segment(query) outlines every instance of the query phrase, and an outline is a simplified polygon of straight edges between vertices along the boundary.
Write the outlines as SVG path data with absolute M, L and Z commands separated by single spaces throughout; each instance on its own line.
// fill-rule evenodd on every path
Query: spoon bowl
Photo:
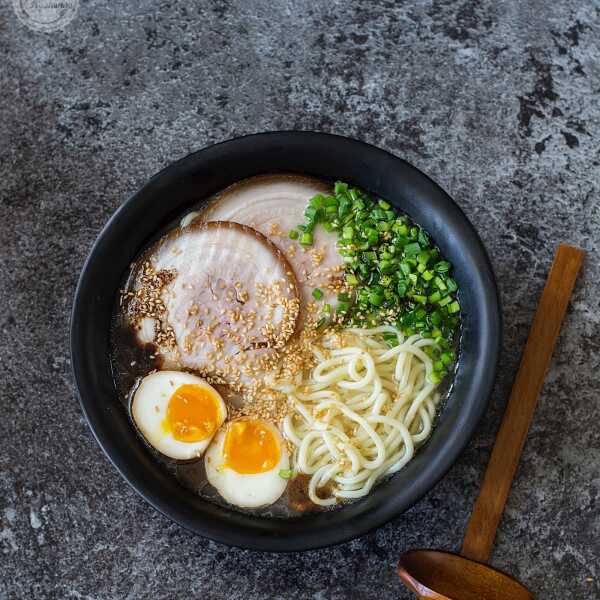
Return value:
M 452 553 L 432 550 L 413 550 L 402 555 L 398 564 L 398 574 L 405 584 L 423 600 L 535 600 L 534 596 L 521 584 L 509 576 L 493 568 Z

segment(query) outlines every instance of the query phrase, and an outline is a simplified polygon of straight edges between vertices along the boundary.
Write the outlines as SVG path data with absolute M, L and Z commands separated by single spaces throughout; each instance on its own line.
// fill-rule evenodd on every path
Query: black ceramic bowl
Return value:
M 485 410 L 495 375 L 501 339 L 501 317 L 496 285 L 489 259 L 477 233 L 453 200 L 429 178 L 404 161 L 370 145 L 339 136 L 308 132 L 276 132 L 248 136 L 218 144 L 185 157 L 157 174 L 115 213 L 99 236 L 85 264 L 76 290 L 71 325 L 72 364 L 84 414 L 100 446 L 128 483 L 155 508 L 184 527 L 221 543 L 248 548 L 275 551 L 298 551 L 330 545 L 354 538 L 386 522 L 409 508 L 442 477 L 466 445 Z M 453 387 L 430 441 L 401 472 L 377 487 L 367 497 L 338 510 L 289 519 L 272 519 L 255 517 L 209 503 L 181 486 L 153 457 L 135 431 L 117 397 L 109 362 L 109 334 L 111 314 L 122 277 L 135 257 L 153 236 L 192 205 L 237 181 L 257 174 L 279 172 L 306 174 L 333 181 L 344 180 L 385 198 L 426 229 L 455 268 L 454 275 L 459 284 L 462 310 L 462 336 L 459 362 Z

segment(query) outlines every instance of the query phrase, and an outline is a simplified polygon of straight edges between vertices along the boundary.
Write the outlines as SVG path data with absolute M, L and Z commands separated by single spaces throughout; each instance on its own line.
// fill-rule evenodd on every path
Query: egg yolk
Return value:
M 225 460 L 225 466 L 241 474 L 254 474 L 263 473 L 271 470 L 279 463 L 281 452 L 279 441 L 273 431 L 266 423 L 256 420 L 242 420 L 233 422 L 228 427 L 223 446 L 223 453 Z
M 169 400 L 163 426 L 166 431 L 171 433 L 176 440 L 189 443 L 201 441 L 213 435 L 220 424 L 221 408 L 219 400 L 212 391 L 202 386 L 193 384 L 185 384 L 178 387 L 172 395 Z

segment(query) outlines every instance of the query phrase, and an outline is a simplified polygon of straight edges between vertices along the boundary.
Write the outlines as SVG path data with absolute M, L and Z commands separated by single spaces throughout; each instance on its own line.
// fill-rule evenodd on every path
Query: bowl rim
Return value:
M 132 488 L 156 510 L 189 531 L 223 544 L 254 550 L 276 552 L 291 552 L 317 549 L 345 542 L 365 534 L 395 518 L 415 504 L 438 483 L 456 461 L 472 437 L 487 407 L 496 376 L 502 345 L 502 314 L 497 282 L 489 256 L 479 235 L 462 209 L 437 183 L 415 166 L 387 151 L 362 141 L 350 137 L 315 131 L 282 130 L 249 134 L 208 145 L 169 164 L 159 171 L 116 209 L 97 236 L 82 267 L 75 291 L 70 318 L 70 335 L 71 367 L 77 395 L 86 421 L 94 437 L 109 461 Z M 490 319 L 485 346 L 489 371 L 481 376 L 479 387 L 482 392 L 480 398 L 445 444 L 449 452 L 428 465 L 426 476 L 413 490 L 408 500 L 395 506 L 388 501 L 385 506 L 363 513 L 359 522 L 355 519 L 346 527 L 339 527 L 321 531 L 320 535 L 308 534 L 297 527 L 293 537 L 254 535 L 249 531 L 230 531 L 228 527 L 208 522 L 205 518 L 200 524 L 197 518 L 183 510 L 175 511 L 169 502 L 162 502 L 150 487 L 127 468 L 106 431 L 101 431 L 99 420 L 92 410 L 93 396 L 90 392 L 90 382 L 84 373 L 83 360 L 79 351 L 82 346 L 80 323 L 84 317 L 83 294 L 87 283 L 86 274 L 97 257 L 103 241 L 112 227 L 124 217 L 139 197 L 157 182 L 182 168 L 202 159 L 203 153 L 249 141 L 297 138 L 323 140 L 345 144 L 349 143 L 392 160 L 429 184 L 445 199 L 450 209 L 460 220 L 460 225 L 478 247 L 488 286 L 483 291 Z M 310 517 L 299 517 L 292 519 L 273 519 L 285 522 L 300 521 Z M 349 509 L 345 508 L 327 514 L 343 513 Z M 258 520 L 269 521 L 272 519 L 254 517 Z M 227 511 L 233 515 L 240 515 L 234 511 Z

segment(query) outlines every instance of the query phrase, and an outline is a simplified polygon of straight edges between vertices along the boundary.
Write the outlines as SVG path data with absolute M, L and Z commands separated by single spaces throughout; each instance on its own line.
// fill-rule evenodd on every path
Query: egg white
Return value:
M 202 456 L 214 436 L 210 436 L 197 442 L 185 442 L 176 440 L 170 432 L 165 432 L 162 423 L 166 417 L 169 399 L 178 387 L 185 384 L 191 384 L 204 387 L 218 400 L 220 409 L 217 430 L 227 418 L 227 411 L 223 400 L 217 391 L 204 380 L 192 374 L 176 371 L 158 371 L 143 378 L 135 392 L 131 404 L 131 415 L 137 428 L 148 444 L 167 457 L 179 460 L 187 460 Z
M 271 470 L 256 474 L 241 474 L 226 466 L 223 452 L 226 430 L 220 430 L 205 455 L 205 469 L 208 480 L 225 500 L 231 504 L 243 508 L 257 508 L 272 504 L 278 500 L 284 492 L 288 482 L 278 474 L 282 470 L 289 470 L 289 454 L 283 442 L 283 438 L 277 428 L 267 423 L 279 442 L 281 454 L 280 460 Z

